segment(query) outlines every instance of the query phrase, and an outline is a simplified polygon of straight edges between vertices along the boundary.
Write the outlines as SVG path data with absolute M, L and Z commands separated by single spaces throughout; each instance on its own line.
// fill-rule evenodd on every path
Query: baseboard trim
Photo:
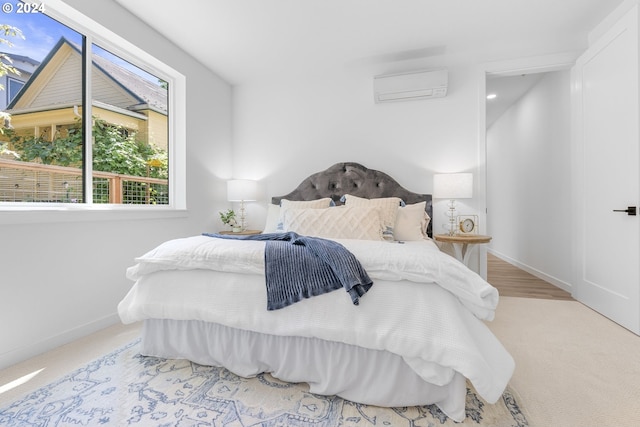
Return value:
M 572 294 L 572 286 L 571 284 L 557 278 L 549 275 L 537 269 L 516 260 L 491 248 L 487 248 L 487 252 L 516 267 L 522 270 L 563 290 L 571 294 Z
M 71 329 L 33 344 L 10 351 L 0 355 L 0 370 L 31 358 L 83 337 L 120 322 L 117 312 L 96 320 Z

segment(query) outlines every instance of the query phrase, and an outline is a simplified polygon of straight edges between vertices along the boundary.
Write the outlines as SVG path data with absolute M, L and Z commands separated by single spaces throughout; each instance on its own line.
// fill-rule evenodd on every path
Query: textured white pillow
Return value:
M 327 198 L 305 201 L 293 201 L 285 199 L 281 199 L 280 205 L 277 210 L 277 214 L 275 226 L 273 232 L 279 232 L 283 231 L 283 223 L 282 218 L 283 212 L 288 209 L 309 209 L 307 208 L 315 209 L 326 208 L 330 207 L 334 205 L 333 199 L 327 197 Z
M 394 240 L 394 230 L 398 208 L 402 202 L 401 198 L 395 197 L 383 198 L 367 199 L 354 196 L 348 194 L 343 196 L 345 205 L 348 206 L 356 206 L 379 207 L 381 210 L 381 218 L 384 226 L 383 237 L 386 240 Z
M 429 215 L 425 212 L 426 202 L 421 202 L 419 203 L 413 204 L 398 208 L 395 226 L 394 229 L 394 239 L 400 241 L 412 241 L 421 240 L 427 237 L 426 230 L 430 220 Z
M 321 209 L 290 209 L 283 211 L 282 215 L 284 231 L 293 231 L 301 235 L 325 238 L 371 240 L 383 240 L 383 227 L 379 208 L 373 207 L 352 207 L 343 206 Z

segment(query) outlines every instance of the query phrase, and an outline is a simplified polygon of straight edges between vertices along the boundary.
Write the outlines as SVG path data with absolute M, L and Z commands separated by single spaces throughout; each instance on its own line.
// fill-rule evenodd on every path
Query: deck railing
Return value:
M 12 160 L 0 159 L 0 202 L 83 203 L 82 186 L 82 170 L 77 168 L 38 164 Z M 129 204 L 168 204 L 168 180 L 155 178 L 134 176 L 98 171 L 93 171 L 93 203 Z

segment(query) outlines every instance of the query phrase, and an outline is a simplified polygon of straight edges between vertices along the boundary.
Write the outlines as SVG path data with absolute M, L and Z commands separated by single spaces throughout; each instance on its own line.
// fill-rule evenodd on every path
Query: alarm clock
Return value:
M 459 234 L 477 234 L 478 230 L 478 217 L 475 215 L 462 215 L 458 217 L 458 230 Z

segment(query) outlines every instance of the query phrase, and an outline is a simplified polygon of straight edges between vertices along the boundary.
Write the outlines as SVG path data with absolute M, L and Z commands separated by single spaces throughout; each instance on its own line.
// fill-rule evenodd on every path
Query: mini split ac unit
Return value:
M 437 98 L 445 97 L 447 93 L 448 81 L 448 70 L 435 70 L 386 75 L 378 76 L 374 77 L 374 99 L 376 103 Z

